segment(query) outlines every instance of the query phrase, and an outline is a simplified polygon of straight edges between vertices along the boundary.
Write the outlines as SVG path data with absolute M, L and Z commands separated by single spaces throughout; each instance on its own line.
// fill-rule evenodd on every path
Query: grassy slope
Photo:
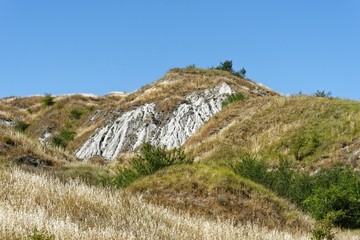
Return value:
M 272 163 L 276 163 L 281 158 L 289 159 L 300 169 L 311 171 L 323 167 L 329 167 L 339 163 L 349 164 L 356 169 L 360 168 L 359 157 L 356 153 L 360 148 L 359 144 L 360 134 L 360 103 L 352 101 L 304 96 L 283 97 L 278 96 L 267 98 L 255 98 L 232 104 L 218 114 L 202 127 L 199 132 L 189 139 L 185 145 L 187 153 L 195 157 L 198 164 L 172 167 L 136 182 L 129 188 L 134 191 L 143 193 L 151 201 L 168 206 L 175 206 L 193 213 L 197 213 L 215 218 L 233 218 L 242 223 L 245 219 L 257 221 L 268 226 L 276 219 L 276 226 L 283 225 L 305 227 L 308 222 L 287 202 L 277 197 L 260 186 L 237 176 L 232 172 L 228 164 L 240 159 L 243 154 L 248 153 L 256 155 Z
M 312 170 L 317 167 L 330 166 L 338 162 L 350 164 L 355 169 L 360 168 L 360 163 L 356 153 L 358 149 L 360 136 L 360 103 L 353 101 L 305 96 L 258 98 L 239 102 L 225 109 L 208 122 L 198 133 L 188 140 L 185 145 L 189 153 L 202 159 L 202 161 L 219 162 L 230 161 L 245 153 L 255 154 L 271 162 L 277 161 L 280 157 L 295 161 L 299 166 Z

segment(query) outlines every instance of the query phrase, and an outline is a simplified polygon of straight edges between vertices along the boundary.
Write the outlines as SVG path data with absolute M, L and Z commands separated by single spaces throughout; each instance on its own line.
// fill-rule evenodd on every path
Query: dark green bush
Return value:
M 337 226 L 349 228 L 360 228 L 360 179 L 353 170 L 347 167 L 336 167 L 322 170 L 318 173 L 311 176 L 308 174 L 296 171 L 292 168 L 290 162 L 282 159 L 277 166 L 271 166 L 262 161 L 248 155 L 246 155 L 238 162 L 233 165 L 234 172 L 242 176 L 250 179 L 267 187 L 279 195 L 288 199 L 292 202 L 296 204 L 302 209 L 310 213 L 316 220 L 328 220 Z
M 323 170 L 314 177 L 314 187 L 313 194 L 305 200 L 305 204 L 306 208 L 314 218 L 319 220 L 324 219 L 328 219 L 336 225 L 348 228 L 360 228 L 360 182 L 359 178 L 354 171 L 347 167 L 346 168 L 336 167 L 335 168 Z
M 225 61 L 220 63 L 215 69 L 229 72 L 234 75 L 243 78 L 245 78 L 246 72 L 245 68 L 240 69 L 239 71 L 235 71 L 233 68 L 233 65 L 232 60 L 227 60 Z
M 234 71 L 232 66 L 232 62 L 231 60 L 227 60 L 223 62 L 220 62 L 220 65 L 217 66 L 216 69 L 230 72 L 231 73 L 235 72 Z
M 330 91 L 328 92 L 317 90 L 315 94 L 313 95 L 317 97 L 331 98 L 332 93 Z
M 240 101 L 246 99 L 246 96 L 244 94 L 240 93 L 232 93 L 234 94 L 230 94 L 222 103 L 222 107 L 224 107 L 234 102 Z
M 18 121 L 14 127 L 17 131 L 22 132 L 26 131 L 26 129 L 31 125 L 23 121 Z
M 67 130 L 63 130 L 59 135 L 55 136 L 52 140 L 52 142 L 55 146 L 63 148 L 66 148 L 69 142 L 73 140 L 76 134 L 75 132 Z
M 83 111 L 82 111 L 78 109 L 75 109 L 71 110 L 70 114 L 70 118 L 73 120 L 79 120 L 83 114 Z
M 142 146 L 141 151 L 133 160 L 129 168 L 119 168 L 113 178 L 110 182 L 116 187 L 121 188 L 127 187 L 129 185 L 135 180 L 141 177 L 153 174 L 154 173 L 159 170 L 172 165 L 187 163 L 191 163 L 193 161 L 187 157 L 182 149 L 177 149 L 167 150 L 163 147 L 156 147 L 147 143 Z
M 42 101 L 43 101 L 44 106 L 50 106 L 54 104 L 54 97 L 50 94 L 45 94 L 45 95 Z

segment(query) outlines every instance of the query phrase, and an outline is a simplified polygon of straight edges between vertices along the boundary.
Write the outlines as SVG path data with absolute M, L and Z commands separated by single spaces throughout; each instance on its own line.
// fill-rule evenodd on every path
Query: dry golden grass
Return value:
M 279 231 L 275 229 L 270 230 L 251 223 L 235 227 L 230 221 L 212 221 L 199 217 L 193 217 L 161 207 L 145 203 L 140 196 L 132 196 L 125 192 L 86 186 L 74 180 L 64 184 L 55 179 L 39 175 L 30 174 L 17 169 L 11 170 L 0 169 L 0 182 L 2 187 L 0 191 L 0 239 L 25 239 L 30 236 L 35 228 L 49 235 L 54 235 L 56 239 L 309 239 L 309 235 L 301 232 L 293 232 Z
M 44 161 L 50 161 L 54 165 L 70 162 L 75 160 L 72 154 L 68 152 L 50 145 L 42 145 L 38 140 L 34 140 L 23 134 L 2 126 L 0 126 L 0 158 L 9 161 L 13 161 L 21 157 L 28 156 L 32 156 Z
M 270 95 L 278 95 L 278 94 L 264 87 L 258 85 L 250 81 L 235 76 L 227 72 L 218 70 L 194 69 L 172 69 L 164 77 L 157 81 L 142 88 L 126 97 L 122 109 L 127 110 L 133 106 L 136 106 L 151 102 L 156 102 L 160 110 L 166 112 L 172 111 L 185 96 L 192 92 L 213 87 L 224 82 L 225 82 L 231 86 L 233 90 L 240 92 L 249 97 L 254 97 L 258 96 L 257 89 L 260 89 Z
M 306 232 L 311 228 L 312 220 L 297 210 L 293 206 L 283 199 L 276 196 L 271 192 L 260 185 L 238 176 L 228 169 L 224 167 L 214 167 L 201 164 L 174 166 L 159 172 L 152 176 L 147 177 L 132 184 L 128 190 L 143 194 L 146 199 L 153 203 L 176 208 L 193 215 L 201 215 L 214 220 L 218 219 L 223 220 L 232 219 L 235 224 L 245 224 L 249 221 L 268 228 L 297 229 Z

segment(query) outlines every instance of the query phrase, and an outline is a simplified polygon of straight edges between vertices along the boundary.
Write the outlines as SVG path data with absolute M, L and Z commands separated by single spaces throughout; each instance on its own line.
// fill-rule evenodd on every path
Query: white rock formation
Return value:
M 48 143 L 48 140 L 52 137 L 52 133 L 48 131 L 45 131 L 38 139 L 40 143 L 44 145 Z
M 115 120 L 96 132 L 81 148 L 77 150 L 76 155 L 79 159 L 86 159 L 95 156 L 102 156 L 108 160 L 112 160 L 121 152 L 133 151 L 144 143 L 149 142 L 155 145 L 162 145 L 170 148 L 179 147 L 207 121 L 212 116 L 221 110 L 221 104 L 225 97 L 233 92 L 228 84 L 223 83 L 213 88 L 195 92 L 192 93 L 185 98 L 185 102 L 179 105 L 170 117 L 166 117 L 161 113 L 157 111 L 155 103 L 146 104 L 130 111 L 124 113 Z
M 187 102 L 180 105 L 174 112 L 171 117 L 161 129 L 159 135 L 152 141 L 157 145 L 162 145 L 170 148 L 179 147 L 207 121 L 212 116 L 221 110 L 221 103 L 226 97 L 228 95 L 232 93 L 230 86 L 224 83 L 215 88 L 193 93 L 186 97 Z

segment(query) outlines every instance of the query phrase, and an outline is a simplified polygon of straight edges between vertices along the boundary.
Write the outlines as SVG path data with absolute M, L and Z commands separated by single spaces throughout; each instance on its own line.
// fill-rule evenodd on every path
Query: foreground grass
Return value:
M 48 236 L 53 236 L 57 239 L 194 239 L 308 239 L 309 235 L 298 232 L 289 233 L 260 227 L 255 224 L 246 224 L 235 227 L 231 222 L 223 221 L 210 221 L 203 218 L 189 216 L 185 214 L 178 213 L 165 208 L 145 203 L 140 196 L 132 196 L 125 192 L 87 186 L 74 180 L 65 184 L 54 178 L 29 173 L 16 169 L 10 170 L 0 169 L 0 182 L 2 187 L 0 191 L 0 239 L 26 239 L 33 235 L 34 229 Z

